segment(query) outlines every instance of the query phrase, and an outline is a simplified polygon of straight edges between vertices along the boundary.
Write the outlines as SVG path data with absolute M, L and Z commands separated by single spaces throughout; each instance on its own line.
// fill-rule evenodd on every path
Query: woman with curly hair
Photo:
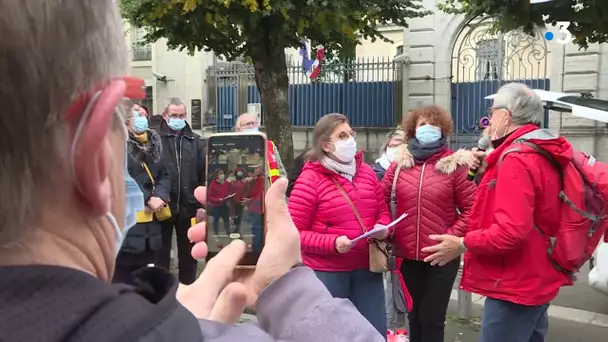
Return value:
M 444 338 L 444 324 L 451 291 L 460 263 L 459 258 L 444 266 L 433 266 L 423 261 L 427 255 L 421 251 L 423 247 L 437 244 L 428 237 L 433 234 L 452 234 L 461 237 L 464 233 L 468 214 L 473 202 L 476 188 L 475 183 L 467 180 L 468 161 L 471 157 L 472 152 L 464 150 L 452 151 L 448 146 L 448 139 L 452 130 L 452 120 L 450 114 L 439 106 L 427 106 L 413 110 L 404 118 L 402 126 L 405 131 L 406 143 L 398 148 L 394 162 L 387 171 L 383 179 L 383 185 L 386 199 L 396 211 L 396 216 L 407 213 L 407 217 L 395 226 L 393 239 L 395 255 L 404 259 L 401 266 L 401 272 L 413 300 L 413 310 L 408 314 L 410 342 L 442 342 Z

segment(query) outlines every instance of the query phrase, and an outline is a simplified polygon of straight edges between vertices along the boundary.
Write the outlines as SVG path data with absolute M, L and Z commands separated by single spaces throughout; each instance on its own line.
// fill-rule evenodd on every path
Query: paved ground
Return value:
M 607 341 L 608 328 L 558 319 L 550 319 L 550 324 L 549 333 L 546 340 L 548 342 L 594 342 Z M 452 342 L 460 332 L 462 334 L 461 342 L 477 342 L 479 334 L 479 323 L 461 322 L 456 319 L 456 303 L 452 300 L 448 313 L 449 316 L 447 325 L 445 342 Z M 477 318 L 481 316 L 482 310 L 480 306 L 474 306 L 474 314 Z M 473 320 L 479 322 L 478 318 Z
M 553 306 L 558 306 L 578 309 L 601 314 L 608 315 L 608 297 L 598 292 L 589 286 L 588 282 L 589 266 L 585 265 L 581 270 L 576 283 L 572 286 L 562 288 L 557 298 L 552 303 Z M 454 284 L 453 288 L 458 290 L 459 283 L 459 279 L 457 279 Z

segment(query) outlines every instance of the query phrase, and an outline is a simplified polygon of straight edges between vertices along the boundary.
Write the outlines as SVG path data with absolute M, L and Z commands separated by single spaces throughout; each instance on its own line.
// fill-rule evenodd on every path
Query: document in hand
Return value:
M 402 220 L 407 216 L 407 213 L 405 213 L 387 225 L 386 226 L 382 226 L 376 227 L 372 229 L 352 240 L 352 244 L 362 239 L 368 238 L 369 237 L 379 232 L 384 231 L 389 229 L 398 223 Z

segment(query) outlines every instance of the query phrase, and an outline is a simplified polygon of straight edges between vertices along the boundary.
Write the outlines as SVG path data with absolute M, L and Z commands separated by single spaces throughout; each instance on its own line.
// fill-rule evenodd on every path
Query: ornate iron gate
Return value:
M 520 30 L 514 30 L 507 33 L 498 33 L 492 29 L 492 21 L 488 18 L 483 19 L 473 19 L 466 24 L 457 35 L 452 53 L 451 110 L 454 122 L 454 135 L 452 139 L 452 144 L 455 148 L 462 146 L 469 147 L 475 145 L 483 129 L 480 124 L 480 119 L 487 115 L 487 109 L 491 104 L 485 97 L 494 93 L 504 84 L 512 82 L 519 82 L 524 83 L 534 89 L 549 89 L 549 75 L 550 61 L 546 44 L 542 34 L 538 30 L 535 35 L 527 34 Z M 546 126 L 548 114 L 546 112 L 544 122 Z

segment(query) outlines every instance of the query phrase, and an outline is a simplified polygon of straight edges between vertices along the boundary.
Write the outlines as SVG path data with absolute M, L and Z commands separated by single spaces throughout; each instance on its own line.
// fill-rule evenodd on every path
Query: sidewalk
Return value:
M 597 342 L 606 341 L 606 336 L 608 330 L 604 327 L 572 321 L 550 318 L 550 327 L 546 342 Z M 474 314 L 476 318 L 470 321 L 461 321 L 456 318 L 456 306 L 451 304 L 448 310 L 448 317 L 446 321 L 446 325 L 445 342 L 453 342 L 459 334 L 463 334 L 460 337 L 461 342 L 478 342 L 480 330 L 480 325 L 481 307 L 474 308 Z M 241 320 L 241 323 L 255 322 L 255 315 L 244 314 Z

